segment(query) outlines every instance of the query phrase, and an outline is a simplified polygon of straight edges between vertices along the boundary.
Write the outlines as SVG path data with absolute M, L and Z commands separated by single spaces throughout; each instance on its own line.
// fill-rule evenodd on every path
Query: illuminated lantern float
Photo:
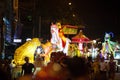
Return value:
M 44 43 L 46 44 L 42 44 L 39 39 L 40 38 L 33 38 L 33 39 L 28 41 L 18 48 L 16 50 L 14 55 L 14 59 L 16 63 L 20 65 L 24 63 L 24 59 L 26 56 L 29 57 L 31 63 L 34 63 L 35 57 L 35 53 L 37 53 L 39 55 L 41 51 L 40 49 L 39 51 L 39 47 L 42 47 L 44 52 L 44 54 L 45 56 L 46 54 L 45 59 L 48 63 L 49 60 L 49 57 L 52 50 L 52 44 L 49 42 Z
M 62 29 L 61 23 L 57 22 L 56 24 L 52 24 L 51 27 L 51 40 L 50 41 L 53 46 L 53 52 L 62 52 L 67 55 L 69 54 L 67 54 L 68 52 L 69 43 L 72 41 L 70 39 L 65 37 L 64 34 L 63 30 Z
M 32 62 L 33 64 L 34 60 L 34 54 L 37 47 L 38 46 L 42 45 L 41 44 L 41 43 L 38 38 L 34 38 L 34 39 L 28 41 L 24 44 L 18 48 L 16 50 L 14 55 L 14 59 L 17 64 L 23 64 L 24 63 L 24 59 L 26 56 L 29 57 L 31 63 Z
M 80 30 L 78 34 L 72 38 L 72 43 L 78 43 L 78 47 L 81 53 L 83 53 L 83 48 L 84 50 L 83 45 L 85 43 L 87 43 L 91 40 L 89 38 L 84 35 L 82 30 Z
M 104 42 L 102 44 L 102 48 L 101 53 L 102 51 L 102 56 L 106 58 L 104 59 L 108 59 L 110 55 L 116 56 L 115 55 L 115 51 L 117 48 L 118 43 L 116 42 L 111 41 L 111 37 L 113 37 L 113 33 L 105 33 Z
M 14 59 L 17 64 L 23 64 L 24 62 L 24 57 L 26 57 L 26 56 L 30 58 L 30 62 L 31 62 L 33 63 L 35 59 L 36 56 L 35 55 L 37 52 L 39 56 L 40 51 L 39 47 L 42 46 L 44 53 L 43 55 L 45 59 L 43 59 L 47 62 L 46 63 L 50 61 L 50 56 L 52 52 L 58 52 L 60 51 L 67 55 L 68 51 L 69 44 L 71 41 L 71 40 L 65 37 L 61 29 L 60 30 L 61 24 L 59 23 L 55 24 L 52 24 L 51 27 L 51 35 L 52 35 L 49 43 L 49 40 L 47 43 L 43 44 L 42 45 L 39 39 L 40 38 L 33 38 L 33 39 L 28 41 L 24 44 L 18 48 L 16 50 L 14 55 Z

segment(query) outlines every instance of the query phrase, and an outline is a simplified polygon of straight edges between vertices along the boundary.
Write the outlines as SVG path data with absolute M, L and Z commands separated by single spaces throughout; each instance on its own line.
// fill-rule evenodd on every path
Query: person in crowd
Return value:
M 108 67 L 108 63 L 106 62 L 105 61 L 104 57 L 102 57 L 100 63 L 100 80 L 108 80 L 107 75 Z
M 51 54 L 51 60 L 48 64 L 47 66 L 42 67 L 40 71 L 36 74 L 35 79 L 36 80 L 89 80 L 89 76 L 88 78 L 89 73 L 89 69 L 87 64 L 84 58 L 79 57 L 75 56 L 73 57 L 63 56 L 59 56 L 64 53 L 57 52 L 59 53 L 54 52 L 52 53 Z
M 62 54 L 64 53 L 58 52 L 52 52 L 50 58 L 50 62 L 46 65 L 48 66 L 44 66 L 40 68 L 42 69 L 38 72 L 37 73 L 35 77 L 35 80 L 65 80 L 60 78 L 62 78 L 61 70 L 62 71 L 63 71 L 61 66 L 58 62 L 60 61 L 61 55 Z
M 16 76 L 16 72 L 15 74 L 16 70 L 15 72 L 16 65 L 14 60 L 11 60 L 11 62 L 9 66 L 10 66 L 11 72 L 11 76 L 12 80 L 15 80 Z
M 108 65 L 109 69 L 109 73 L 108 71 L 109 75 L 109 79 L 111 80 L 115 80 L 115 76 L 116 66 L 116 62 L 114 61 L 114 57 L 112 56 L 111 55 L 110 60 Z
M 6 67 L 5 68 L 5 64 L 1 59 L 0 61 L 0 80 L 11 80 L 10 76 L 9 78 L 8 76 L 9 76 L 5 69 Z
M 100 69 L 99 62 L 100 64 L 99 58 L 95 58 L 94 62 L 93 63 L 94 75 L 94 80 L 99 80 L 100 78 L 99 79 L 100 73 Z
M 10 79 L 11 79 L 11 70 L 9 65 L 10 65 L 11 60 L 7 58 L 5 60 L 5 64 L 3 68 L 3 69 L 7 75 L 7 78 Z
M 93 67 L 93 63 L 91 55 L 90 57 L 87 57 L 87 63 L 89 70 L 90 75 L 89 73 L 90 80 L 91 79 L 93 79 L 93 71 L 94 73 L 93 69 L 94 71 Z
M 26 57 L 24 58 L 25 62 L 22 66 L 22 70 L 21 75 L 33 75 L 36 69 L 34 65 L 35 64 L 29 63 L 29 57 Z
M 90 80 L 89 73 L 90 75 L 89 70 L 88 64 L 87 64 L 85 59 L 81 57 L 75 56 L 72 58 L 68 59 L 66 63 L 67 65 L 68 71 L 70 76 L 68 80 Z

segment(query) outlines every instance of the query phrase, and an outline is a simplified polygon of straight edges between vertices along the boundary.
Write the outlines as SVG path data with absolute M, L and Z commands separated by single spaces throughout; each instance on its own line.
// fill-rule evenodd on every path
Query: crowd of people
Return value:
M 92 57 L 77 57 L 79 56 L 70 57 L 63 55 L 59 55 L 61 54 L 63 54 L 59 52 L 57 53 L 52 53 L 51 55 L 51 59 L 50 63 L 47 64 L 49 65 L 42 67 L 42 68 L 36 75 L 35 80 L 115 80 L 116 65 L 116 61 L 115 63 L 113 55 L 110 56 L 109 61 L 106 62 L 104 57 L 100 57 L 99 54 L 93 61 Z M 42 75 L 43 73 L 44 75 L 44 76 Z
M 116 65 L 116 61 L 115 63 L 113 55 L 111 55 L 108 62 L 105 61 L 104 57 L 100 58 L 102 57 L 98 56 L 93 60 L 92 57 L 81 57 L 75 56 L 71 57 L 67 56 L 61 52 L 52 52 L 51 54 L 50 61 L 47 65 L 41 66 L 41 68 L 35 75 L 34 72 L 36 71 L 36 67 L 34 63 L 30 63 L 28 57 L 25 57 L 25 62 L 22 66 L 21 64 L 21 72 L 18 77 L 13 76 L 13 71 L 16 66 L 14 62 L 14 61 L 11 60 L 10 63 L 7 59 L 4 63 L 0 63 L 1 67 L 0 68 L 0 76 L 1 74 L 0 80 L 115 80 Z

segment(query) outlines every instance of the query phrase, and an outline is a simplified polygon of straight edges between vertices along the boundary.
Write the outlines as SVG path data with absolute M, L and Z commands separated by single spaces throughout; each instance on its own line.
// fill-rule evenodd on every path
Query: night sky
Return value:
M 104 38 L 105 31 L 106 32 L 113 32 L 114 34 L 114 39 L 120 39 L 120 28 L 119 30 L 120 24 L 120 19 L 119 8 L 119 4 L 118 0 L 75 0 L 74 2 L 75 6 L 80 18 L 85 26 L 86 28 L 85 27 L 84 32 L 86 35 L 87 36 L 93 39 L 98 38 Z
M 120 8 L 119 1 L 120 0 L 36 0 L 38 5 L 36 10 L 38 10 L 40 14 L 40 15 L 47 16 L 51 16 L 51 14 L 53 14 L 52 16 L 54 15 L 53 13 L 60 13 L 55 10 L 59 8 L 60 5 L 60 10 L 57 10 L 63 12 L 63 11 L 64 10 L 64 12 L 68 12 L 64 9 L 65 7 L 67 5 L 69 5 L 65 3 L 71 2 L 72 3 L 72 7 L 74 7 L 73 10 L 76 11 L 77 18 L 80 19 L 81 22 L 80 23 L 85 26 L 85 27 L 84 31 L 83 31 L 85 35 L 89 37 L 90 39 L 94 39 L 99 38 L 103 39 L 104 37 L 105 32 L 113 32 L 114 34 L 114 39 L 119 39 L 120 41 L 120 28 L 119 30 L 120 24 L 120 14 L 119 10 L 120 12 L 119 6 Z M 19 0 L 22 1 L 26 1 L 24 0 Z M 27 4 L 29 4 L 28 2 Z

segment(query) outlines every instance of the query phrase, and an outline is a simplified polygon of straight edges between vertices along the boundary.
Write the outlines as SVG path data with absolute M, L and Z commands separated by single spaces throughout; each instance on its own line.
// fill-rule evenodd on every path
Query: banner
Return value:
M 66 25 L 62 25 L 63 29 L 62 30 L 64 34 L 77 34 L 78 28 L 77 26 Z

